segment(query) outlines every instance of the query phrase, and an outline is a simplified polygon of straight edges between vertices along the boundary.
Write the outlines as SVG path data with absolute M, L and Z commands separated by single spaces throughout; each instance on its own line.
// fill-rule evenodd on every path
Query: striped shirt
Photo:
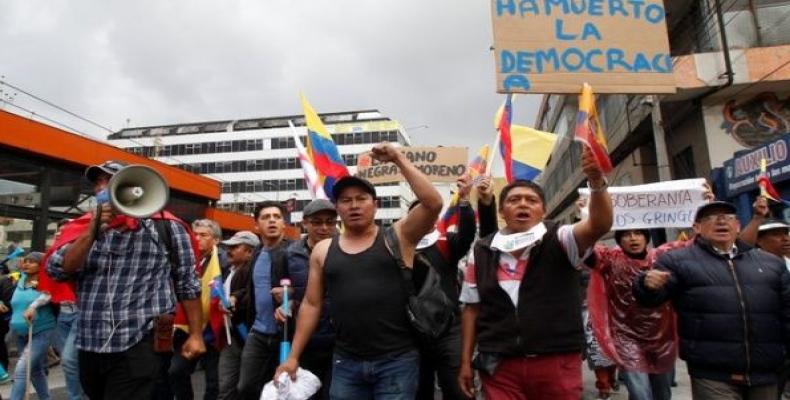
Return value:
M 129 231 L 112 229 L 105 231 L 94 243 L 82 268 L 72 276 L 63 272 L 63 259 L 70 245 L 64 246 L 52 254 L 47 265 L 47 272 L 56 280 L 76 279 L 77 288 L 77 302 L 81 311 L 78 325 L 77 346 L 80 350 L 101 353 L 112 353 L 124 351 L 141 341 L 152 329 L 154 319 L 162 314 L 175 312 L 176 300 L 194 299 L 200 297 L 200 285 L 195 272 L 195 260 L 189 236 L 184 226 L 177 222 L 168 220 L 172 234 L 172 247 L 178 254 L 178 265 L 171 268 L 167 255 L 167 246 L 159 237 L 152 219 L 143 219 L 138 229 Z
M 509 296 L 514 305 L 518 306 L 519 287 L 529 265 L 529 254 L 531 249 L 541 241 L 538 241 L 526 247 L 518 258 L 511 254 L 500 250 L 499 263 L 497 270 L 497 276 L 500 286 Z M 476 279 L 476 269 L 474 261 L 474 245 L 469 253 L 459 301 L 468 304 L 475 304 L 480 302 Z M 558 229 L 557 234 L 559 241 L 571 264 L 580 268 L 582 262 L 590 253 L 589 248 L 583 255 L 579 254 L 572 225 L 563 225 Z M 492 247 L 496 249 L 497 237 L 492 242 Z M 496 236 L 503 235 L 501 231 Z

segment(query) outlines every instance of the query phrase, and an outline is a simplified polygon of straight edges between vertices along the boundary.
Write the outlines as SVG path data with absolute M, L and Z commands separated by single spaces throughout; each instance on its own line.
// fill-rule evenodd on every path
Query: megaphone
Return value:
M 142 165 L 130 165 L 115 173 L 110 180 L 106 189 L 108 200 L 113 208 L 124 215 L 136 218 L 146 218 L 162 210 L 169 200 L 169 187 L 164 177 L 152 168 Z

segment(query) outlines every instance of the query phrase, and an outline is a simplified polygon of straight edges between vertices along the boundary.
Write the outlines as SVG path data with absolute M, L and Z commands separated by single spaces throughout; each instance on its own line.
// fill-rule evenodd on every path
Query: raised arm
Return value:
M 481 238 L 498 231 L 497 212 L 494 194 L 490 176 L 486 175 L 481 180 L 477 187 L 478 195 L 478 199 L 479 235 Z
M 582 159 L 582 165 L 583 171 L 587 178 L 590 188 L 589 213 L 588 217 L 573 225 L 573 231 L 576 241 L 579 253 L 582 254 L 588 249 L 594 245 L 596 241 L 610 230 L 613 222 L 613 212 L 611 198 L 607 190 L 608 184 L 602 172 L 598 166 L 592 153 L 587 146 L 583 146 Z
M 756 245 L 758 235 L 759 227 L 769 216 L 770 212 L 766 198 L 759 195 L 753 204 L 753 214 L 750 221 L 739 234 L 739 239 L 740 239 L 752 246 Z
M 62 263 L 59 265 L 62 275 L 72 275 L 82 268 L 86 261 L 91 248 L 96 239 L 95 234 L 97 224 L 102 224 L 109 223 L 112 218 L 112 210 L 110 204 L 103 204 L 101 208 L 101 213 L 97 216 L 95 213 L 88 227 L 74 242 L 73 241 L 63 255 Z
M 468 251 L 474 241 L 476 232 L 476 228 L 474 211 L 469 202 L 469 197 L 472 185 L 471 179 L 467 173 L 458 179 L 458 190 L 459 202 L 457 206 L 459 214 L 457 232 L 453 233 L 451 232 L 446 235 L 454 258 L 452 261 L 456 264 Z
M 404 250 L 414 247 L 422 237 L 433 230 L 443 204 L 441 196 L 424 174 L 420 171 L 396 148 L 388 143 L 373 146 L 372 157 L 382 162 L 393 162 L 400 170 L 420 203 L 405 216 L 394 225 L 402 246 Z M 410 252 L 406 251 L 404 256 Z

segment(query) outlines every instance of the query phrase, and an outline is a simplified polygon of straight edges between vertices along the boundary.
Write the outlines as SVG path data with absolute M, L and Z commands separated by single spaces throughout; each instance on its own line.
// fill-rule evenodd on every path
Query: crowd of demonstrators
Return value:
M 216 400 L 219 392 L 219 379 L 218 370 L 220 349 L 217 343 L 223 343 L 222 338 L 212 338 L 211 327 L 207 324 L 203 332 L 205 343 L 206 352 L 199 356 L 188 359 L 178 352 L 173 353 L 166 371 L 168 390 L 160 391 L 158 397 L 170 398 L 174 397 L 180 400 L 192 400 L 194 396 L 191 380 L 191 375 L 197 367 L 198 361 L 203 364 L 205 388 L 203 398 L 205 400 Z M 199 277 L 202 278 L 204 273 L 209 270 L 212 257 L 216 254 L 216 259 L 223 273 L 225 273 L 227 262 L 227 256 L 223 250 L 216 248 L 223 235 L 220 226 L 214 221 L 206 219 L 201 219 L 193 222 L 191 226 L 198 243 Z M 179 348 L 188 338 L 188 334 L 181 329 L 175 329 L 173 341 L 175 348 Z
M 561 225 L 544 220 L 545 200 L 541 187 L 530 181 L 515 181 L 505 186 L 499 197 L 499 212 L 506 222 L 503 229 L 480 240 L 475 244 L 467 268 L 460 299 L 465 304 L 462 320 L 462 357 L 459 383 L 467 396 L 474 396 L 472 365 L 480 371 L 484 395 L 491 399 L 521 398 L 580 399 L 582 391 L 581 356 L 584 340 L 579 282 L 581 260 L 598 239 L 610 230 L 612 222 L 612 203 L 606 189 L 607 183 L 590 152 L 586 148 L 582 157 L 583 168 L 591 187 L 590 217 L 572 225 Z M 479 354 L 472 360 L 475 343 Z
M 23 273 L 17 283 L 11 302 L 12 314 L 10 322 L 11 330 L 16 340 L 20 354 L 14 373 L 14 381 L 11 394 L 11 400 L 20 400 L 24 398 L 27 387 L 28 374 L 30 382 L 35 389 L 39 399 L 48 400 L 50 397 L 46 374 L 47 366 L 47 356 L 51 341 L 56 325 L 56 321 L 48 294 L 38 290 L 40 264 L 43 259 L 44 254 L 39 252 L 31 252 L 23 258 L 20 269 Z
M 586 323 L 588 347 L 588 360 L 596 373 L 596 385 L 601 399 L 608 398 L 616 387 L 615 370 L 619 367 L 631 400 L 667 400 L 671 398 L 671 384 L 677 352 L 674 313 L 669 305 L 656 309 L 640 307 L 633 295 L 633 283 L 635 278 L 652 267 L 657 257 L 669 250 L 688 245 L 683 241 L 670 242 L 658 248 L 649 248 L 650 234 L 648 229 L 614 230 L 615 247 L 608 247 L 601 244 L 596 245 L 585 263 L 591 270 L 587 293 L 588 305 L 588 317 Z M 703 198 L 710 202 L 713 198 L 713 193 L 707 187 Z M 576 206 L 581 209 L 584 205 L 583 201 Z M 604 338 L 600 344 L 598 337 Z
M 567 226 L 546 219 L 544 190 L 535 182 L 514 180 L 495 197 L 490 176 L 458 179 L 455 229 L 448 230 L 445 219 L 437 220 L 443 201 L 428 179 L 396 147 L 384 144 L 373 147 L 372 158 L 397 165 L 416 197 L 405 216 L 387 229 L 376 225 L 377 193 L 371 182 L 351 176 L 340 179 L 332 189 L 332 200 L 312 200 L 302 211 L 303 238 L 287 240 L 284 205 L 275 201 L 260 202 L 254 213 L 254 226 L 223 241 L 221 227 L 214 221 L 200 218 L 189 226 L 166 211 L 141 220 L 119 214 L 108 204 L 63 226 L 47 254 L 30 252 L 18 263 L 22 272 L 18 280 L 0 279 L 0 334 L 4 315 L 21 351 L 13 374 L 12 399 L 22 399 L 30 381 L 41 399 L 48 399 L 46 350 L 52 345 L 62 357 L 69 399 L 193 399 L 192 374 L 202 364 L 206 399 L 259 399 L 265 383 L 284 373 L 295 379 L 300 367 L 316 376 L 323 385 L 310 399 L 433 399 L 439 389 L 444 399 L 581 399 L 583 355 L 595 372 L 599 399 L 612 396 L 617 368 L 632 400 L 669 400 L 676 356 L 687 362 L 694 399 L 774 399 L 782 393 L 790 371 L 785 366 L 790 335 L 790 224 L 770 218 L 766 198 L 755 200 L 752 219 L 741 232 L 734 204 L 713 200 L 709 187 L 694 220 L 692 240 L 671 242 L 651 249 L 648 229 L 615 230 L 613 248 L 598 242 L 611 229 L 613 212 L 606 179 L 587 148 L 582 153 L 582 169 L 590 187 L 589 214 Z M 430 338 L 419 329 L 412 301 L 431 285 L 447 299 L 448 324 Z M 201 280 L 210 269 L 222 275 L 216 280 L 229 301 L 221 307 L 226 327 L 218 335 L 201 301 Z M 112 160 L 86 169 L 86 176 L 98 194 L 125 164 Z M 173 329 L 173 314 L 185 316 L 189 330 Z M 294 345 L 282 364 L 280 341 L 290 340 Z M 469 201 L 473 190 L 477 191 L 477 214 Z M 0 364 L 8 368 L 7 353 L 0 349 Z M 476 392 L 476 377 L 482 384 L 482 393 Z
M 239 380 L 241 364 L 242 349 L 248 333 L 246 322 L 247 308 L 245 303 L 238 300 L 244 298 L 247 288 L 253 255 L 260 245 L 260 238 L 251 231 L 238 231 L 230 238 L 221 242 L 227 252 L 227 263 L 223 271 L 223 288 L 228 297 L 230 309 L 222 310 L 228 315 L 224 322 L 231 324 L 225 331 L 230 333 L 230 344 L 221 351 L 219 362 L 219 393 L 218 398 L 222 400 L 234 399 L 238 397 L 237 387 Z
M 262 240 L 261 246 L 253 256 L 252 266 L 244 295 L 239 301 L 246 303 L 246 324 L 251 328 L 243 347 L 237 387 L 239 399 L 258 399 L 265 383 L 270 380 L 279 361 L 279 344 L 282 339 L 281 333 L 282 329 L 275 317 L 275 310 L 282 301 L 282 290 L 281 281 L 289 277 L 285 260 L 285 252 L 291 241 L 285 238 L 285 208 L 280 202 L 268 201 L 259 204 L 254 212 L 256 227 Z
M 10 303 L 15 289 L 15 285 L 7 274 L 2 274 L 0 277 L 0 369 L 0 384 L 8 382 L 11 379 L 7 371 L 9 371 L 9 355 L 7 346 L 5 340 L 10 328 L 10 324 L 11 312 Z
M 292 351 L 286 361 L 277 368 L 277 375 L 284 371 L 295 378 L 300 359 L 312 334 L 319 324 L 325 295 L 328 299 L 328 309 L 335 331 L 330 397 L 334 399 L 398 398 L 411 399 L 416 396 L 419 373 L 419 355 L 407 313 L 407 298 L 401 268 L 411 269 L 419 241 L 432 230 L 442 207 L 441 197 L 426 177 L 392 145 L 384 144 L 372 148 L 372 157 L 381 162 L 392 162 L 397 165 L 420 203 L 386 232 L 374 223 L 377 207 L 376 189 L 366 180 L 350 176 L 340 179 L 331 190 L 336 209 L 345 230 L 333 239 L 319 242 L 312 251 L 307 290 L 299 311 Z M 385 236 L 397 238 L 387 246 Z M 403 267 L 397 262 L 397 253 L 401 255 Z
M 689 246 L 663 254 L 655 261 L 654 268 L 638 276 L 634 288 L 635 297 L 645 306 L 659 306 L 670 300 L 678 316 L 678 332 L 680 339 L 680 357 L 686 361 L 691 379 L 692 396 L 696 399 L 731 398 L 736 399 L 776 399 L 778 395 L 777 384 L 777 373 L 786 360 L 786 347 L 790 339 L 790 275 L 783 260 L 772 254 L 752 247 L 737 237 L 740 225 L 736 216 L 736 207 L 729 202 L 715 201 L 702 206 L 697 212 L 693 227 L 696 236 Z
M 458 264 L 468 252 L 475 239 L 477 231 L 475 212 L 470 203 L 469 199 L 473 186 L 473 182 L 469 175 L 465 173 L 458 181 L 457 192 L 458 204 L 449 206 L 457 208 L 450 211 L 450 215 L 457 215 L 456 231 L 436 228 L 420 240 L 416 247 L 412 277 L 415 288 L 421 288 L 426 284 L 429 274 L 435 274 L 439 281 L 441 289 L 452 302 L 452 319 L 446 331 L 436 338 L 417 341 L 420 358 L 420 375 L 416 399 L 432 400 L 435 396 L 435 379 L 445 400 L 466 398 L 458 384 L 457 376 L 460 369 L 461 332 L 460 325 L 460 306 L 458 301 L 460 293 L 459 271 Z M 478 206 L 481 229 L 493 230 L 492 226 L 496 226 L 496 212 L 493 204 L 489 177 L 483 177 L 481 183 L 482 190 L 478 190 L 479 198 Z M 417 199 L 409 207 L 410 211 L 420 203 Z M 491 232 L 482 231 L 481 235 Z
M 609 359 L 603 351 L 599 342 L 593 332 L 593 323 L 589 316 L 589 310 L 583 310 L 583 320 L 586 345 L 584 352 L 584 356 L 587 361 L 588 366 L 595 376 L 595 387 L 598 392 L 597 400 L 605 400 L 609 399 L 613 391 L 619 390 L 619 382 L 617 378 L 617 364 Z
M 137 219 L 118 214 L 106 203 L 95 213 L 89 213 L 64 226 L 60 245 L 51 253 L 46 266 L 48 275 L 59 281 L 71 280 L 75 283 L 79 313 L 76 341 L 79 352 L 79 374 L 84 393 L 92 399 L 136 399 L 152 397 L 156 380 L 163 366 L 158 350 L 164 352 L 172 350 L 171 338 L 155 333 L 171 330 L 177 299 L 182 304 L 189 320 L 189 336 L 179 351 L 188 359 L 200 356 L 205 350 L 202 334 L 202 313 L 199 299 L 200 287 L 195 271 L 196 260 L 187 226 L 168 213 L 160 213 L 158 217 Z M 110 178 L 125 166 L 120 162 L 113 161 L 87 168 L 86 176 L 93 185 L 96 193 L 106 190 Z M 156 224 L 161 224 L 170 235 L 171 249 L 167 248 Z M 169 250 L 175 254 L 168 258 Z
M 647 229 L 616 230 L 614 236 L 617 247 L 596 246 L 591 256 L 584 262 L 592 268 L 588 297 L 590 317 L 588 321 L 591 329 L 599 330 L 591 337 L 606 336 L 605 344 L 611 347 L 600 350 L 604 357 L 608 356 L 614 360 L 609 363 L 620 367 L 630 398 L 636 400 L 667 400 L 671 398 L 671 383 L 676 354 L 675 326 L 673 310 L 667 305 L 659 309 L 649 309 L 639 306 L 633 295 L 633 281 L 642 272 L 651 268 L 656 258 L 665 251 L 684 244 L 680 242 L 668 244 L 659 248 L 647 248 L 651 238 Z M 609 391 L 598 394 L 602 398 L 608 397 Z
M 304 207 L 302 224 L 307 234 L 303 238 L 288 245 L 286 258 L 293 286 L 296 290 L 290 305 L 291 309 L 287 314 L 280 306 L 276 312 L 276 318 L 283 323 L 288 323 L 288 316 L 293 316 L 304 297 L 304 289 L 308 286 L 310 258 L 313 250 L 320 241 L 334 237 L 337 233 L 337 212 L 335 206 L 330 201 L 323 199 L 318 199 L 310 202 Z M 302 367 L 315 375 L 323 383 L 320 391 L 314 395 L 312 399 L 329 399 L 329 394 L 332 372 L 332 359 L 335 337 L 331 324 L 329 314 L 329 299 L 325 296 L 317 326 L 306 345 L 300 361 Z

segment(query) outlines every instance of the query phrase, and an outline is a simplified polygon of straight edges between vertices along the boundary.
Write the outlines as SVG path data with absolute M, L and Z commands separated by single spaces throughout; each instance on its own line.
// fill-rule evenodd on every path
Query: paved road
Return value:
M 677 376 L 678 386 L 673 389 L 673 399 L 678 400 L 687 400 L 691 399 L 691 395 L 688 377 L 684 362 L 678 362 Z M 49 378 L 51 394 L 53 400 L 66 400 L 66 396 L 62 371 L 59 365 L 50 370 Z M 584 384 L 585 388 L 583 400 L 592 400 L 596 399 L 597 392 L 594 384 L 594 375 L 590 372 L 584 364 L 583 369 Z M 193 376 L 193 386 L 196 391 L 196 400 L 202 400 L 202 392 L 203 388 L 202 381 L 202 371 L 197 371 Z M 628 395 L 624 386 L 612 396 L 612 400 L 628 400 Z M 0 385 L 0 393 L 3 399 L 8 399 L 11 388 L 10 384 Z M 32 395 L 30 399 L 37 399 L 37 396 Z

